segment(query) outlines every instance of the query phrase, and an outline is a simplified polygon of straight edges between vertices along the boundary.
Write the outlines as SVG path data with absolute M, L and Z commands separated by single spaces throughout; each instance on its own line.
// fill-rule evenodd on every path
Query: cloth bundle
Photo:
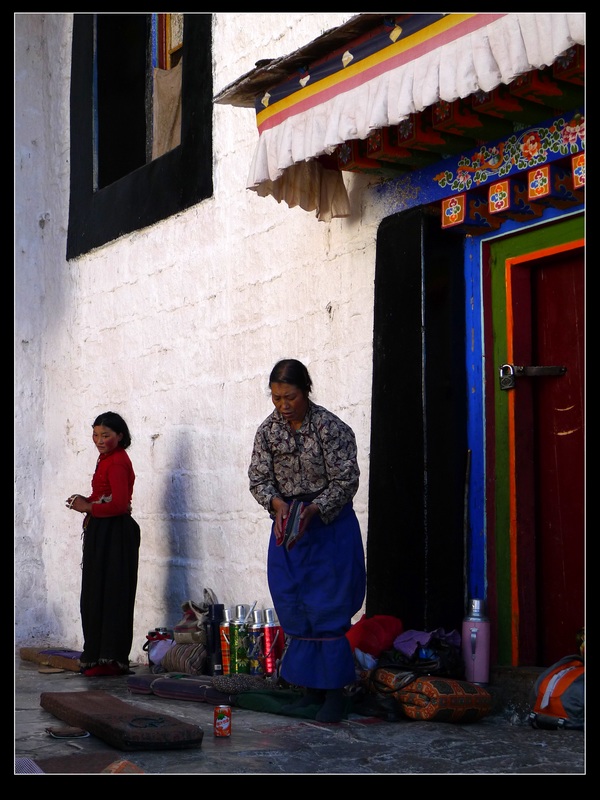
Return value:
M 382 653 L 378 661 L 378 666 L 395 667 L 412 672 L 416 675 L 437 675 L 462 680 L 465 676 L 465 669 L 461 649 L 461 635 L 455 630 L 447 633 L 442 627 L 430 632 L 426 631 L 406 630 L 394 639 L 392 648 Z
M 162 657 L 160 666 L 161 671 L 183 673 L 191 675 L 200 675 L 204 673 L 208 655 L 206 644 L 202 643 L 194 643 L 190 644 L 174 643 L 166 652 Z
M 206 645 L 207 641 L 206 624 L 209 618 L 209 606 L 217 604 L 217 599 L 215 593 L 210 589 L 205 588 L 203 595 L 204 602 L 200 605 L 191 600 L 186 601 L 182 604 L 183 618 L 175 625 L 173 635 L 175 642 L 183 644 L 190 643 L 201 643 Z
M 376 615 L 369 617 L 364 613 L 360 620 L 351 627 L 346 636 L 353 651 L 357 649 L 366 654 L 378 659 L 383 651 L 390 649 L 393 645 L 395 640 L 403 631 L 403 623 L 401 619 L 387 615 Z

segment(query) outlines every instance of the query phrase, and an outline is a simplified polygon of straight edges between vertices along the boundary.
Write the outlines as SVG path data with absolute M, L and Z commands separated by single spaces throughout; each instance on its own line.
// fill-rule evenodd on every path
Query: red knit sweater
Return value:
M 126 451 L 119 447 L 109 453 L 100 454 L 92 481 L 92 494 L 85 499 L 93 504 L 91 514 L 95 517 L 102 518 L 131 513 L 131 502 L 135 477 L 131 461 Z

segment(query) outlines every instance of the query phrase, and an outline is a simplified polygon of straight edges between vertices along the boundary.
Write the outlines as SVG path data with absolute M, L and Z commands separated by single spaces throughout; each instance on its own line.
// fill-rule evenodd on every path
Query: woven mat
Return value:
M 71 671 L 78 672 L 80 668 L 79 659 L 82 653 L 78 651 L 58 647 L 54 648 L 50 647 L 39 648 L 35 647 L 23 647 L 19 649 L 19 655 L 22 660 L 36 663 L 46 667 L 50 667 L 59 668 Z
M 144 774 L 142 769 L 132 762 L 118 758 L 114 750 L 83 754 L 77 754 L 44 758 L 33 761 L 23 759 L 16 759 L 16 774 L 29 774 L 33 773 L 54 774 Z M 29 768 L 24 762 L 29 761 Z
M 156 713 L 134 704 L 127 703 L 103 691 L 76 691 L 74 692 L 43 692 L 40 697 L 40 704 L 42 708 L 72 726 L 80 727 L 109 744 L 121 750 L 157 750 L 199 747 L 204 736 L 201 728 L 168 715 Z

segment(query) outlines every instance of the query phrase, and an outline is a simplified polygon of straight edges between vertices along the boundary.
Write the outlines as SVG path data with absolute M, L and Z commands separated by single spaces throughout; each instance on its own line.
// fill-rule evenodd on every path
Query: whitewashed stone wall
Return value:
M 78 649 L 82 646 L 79 612 L 81 517 L 65 509 L 64 500 L 72 492 L 88 493 L 96 458 L 90 426 L 97 413 L 112 409 L 125 416 L 134 440 L 129 452 L 137 475 L 133 513 L 141 525 L 142 539 L 132 661 L 146 661 L 142 648 L 148 629 L 177 623 L 184 599 L 202 600 L 203 587 L 211 587 L 224 604 L 272 605 L 265 576 L 269 519 L 248 492 L 247 470 L 255 428 L 273 410 L 266 385 L 271 367 L 280 357 L 296 357 L 307 363 L 313 379 L 313 399 L 343 417 L 357 433 L 362 480 L 355 503 L 366 542 L 367 527 L 375 243 L 380 214 L 368 192 L 370 178 L 346 175 L 353 211 L 352 218 L 320 224 L 313 215 L 248 191 L 244 188 L 257 136 L 253 110 L 214 106 L 214 196 L 182 214 L 111 243 L 70 263 L 65 258 L 69 192 L 69 90 L 72 18 L 70 14 L 15 14 L 15 607 L 16 645 L 57 644 Z M 214 94 L 253 68 L 256 60 L 284 56 L 352 17 L 350 13 L 216 13 L 213 18 Z

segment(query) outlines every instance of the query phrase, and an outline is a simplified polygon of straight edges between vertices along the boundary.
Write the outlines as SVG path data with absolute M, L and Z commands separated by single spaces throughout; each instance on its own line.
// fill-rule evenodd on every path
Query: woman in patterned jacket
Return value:
M 318 704 L 316 719 L 329 724 L 343 719 L 345 704 L 343 688 L 356 680 L 354 658 L 346 635 L 353 616 L 361 609 L 366 589 L 365 559 L 361 532 L 352 501 L 360 483 L 355 436 L 350 427 L 334 414 L 309 399 L 312 383 L 306 366 L 294 358 L 277 362 L 270 375 L 269 386 L 275 410 L 257 428 L 248 474 L 252 496 L 269 512 L 272 521 L 267 568 L 269 588 L 276 612 L 288 642 L 279 673 L 287 682 L 305 688 L 303 697 L 286 710 Z

